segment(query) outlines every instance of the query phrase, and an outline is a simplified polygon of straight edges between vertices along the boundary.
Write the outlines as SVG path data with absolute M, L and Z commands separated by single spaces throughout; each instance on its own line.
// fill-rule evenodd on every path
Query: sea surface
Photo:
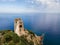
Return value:
M 24 26 L 25 28 L 32 31 L 36 34 L 38 35 L 42 35 L 44 33 L 45 34 L 44 39 L 43 43 L 44 41 L 44 45 L 60 45 L 60 14 L 58 13 L 30 13 L 16 14 L 9 14 L 5 13 L 5 14 L 0 13 L 0 30 L 14 30 L 14 19 L 17 18 L 21 18 L 23 20 Z

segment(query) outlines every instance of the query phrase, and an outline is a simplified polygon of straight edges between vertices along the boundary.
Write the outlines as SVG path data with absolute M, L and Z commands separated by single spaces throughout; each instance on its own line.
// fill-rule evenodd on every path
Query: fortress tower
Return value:
M 37 44 L 43 45 L 43 39 L 44 33 L 42 36 L 38 36 L 32 32 L 28 31 L 29 30 L 24 30 L 24 27 L 22 19 L 18 18 L 16 18 L 14 22 L 14 31 L 18 36 L 22 36 L 27 37 L 25 38 L 29 41 L 33 41 L 34 43 L 34 45 L 39 45 Z
M 23 22 L 20 18 L 16 18 L 14 22 L 14 31 L 18 36 L 22 36 L 20 35 L 24 34 L 24 27 Z

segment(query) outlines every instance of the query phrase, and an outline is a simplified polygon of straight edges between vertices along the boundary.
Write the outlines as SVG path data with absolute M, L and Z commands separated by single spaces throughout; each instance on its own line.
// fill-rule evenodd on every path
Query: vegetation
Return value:
M 31 31 L 29 29 L 29 34 L 32 34 L 34 36 L 36 35 Z
M 0 45 L 34 45 L 34 43 L 32 41 L 28 42 L 26 38 L 23 36 L 20 37 L 16 35 L 18 34 L 16 34 L 12 31 L 8 30 L 3 30 L 5 31 L 0 31 Z M 30 33 L 31 33 L 31 32 L 30 31 Z

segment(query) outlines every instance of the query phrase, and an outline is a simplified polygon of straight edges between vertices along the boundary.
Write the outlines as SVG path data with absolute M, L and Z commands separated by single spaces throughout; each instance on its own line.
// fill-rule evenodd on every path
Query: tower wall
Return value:
M 19 37 L 23 31 L 24 33 L 24 27 L 23 22 L 20 18 L 16 18 L 14 22 L 14 31 Z

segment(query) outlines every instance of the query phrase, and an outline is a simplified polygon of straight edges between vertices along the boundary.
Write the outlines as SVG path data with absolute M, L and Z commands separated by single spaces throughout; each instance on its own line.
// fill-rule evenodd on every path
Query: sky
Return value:
M 34 12 L 38 13 L 36 12 L 43 13 L 60 13 L 60 0 L 0 0 L 0 13 L 36 13 Z

